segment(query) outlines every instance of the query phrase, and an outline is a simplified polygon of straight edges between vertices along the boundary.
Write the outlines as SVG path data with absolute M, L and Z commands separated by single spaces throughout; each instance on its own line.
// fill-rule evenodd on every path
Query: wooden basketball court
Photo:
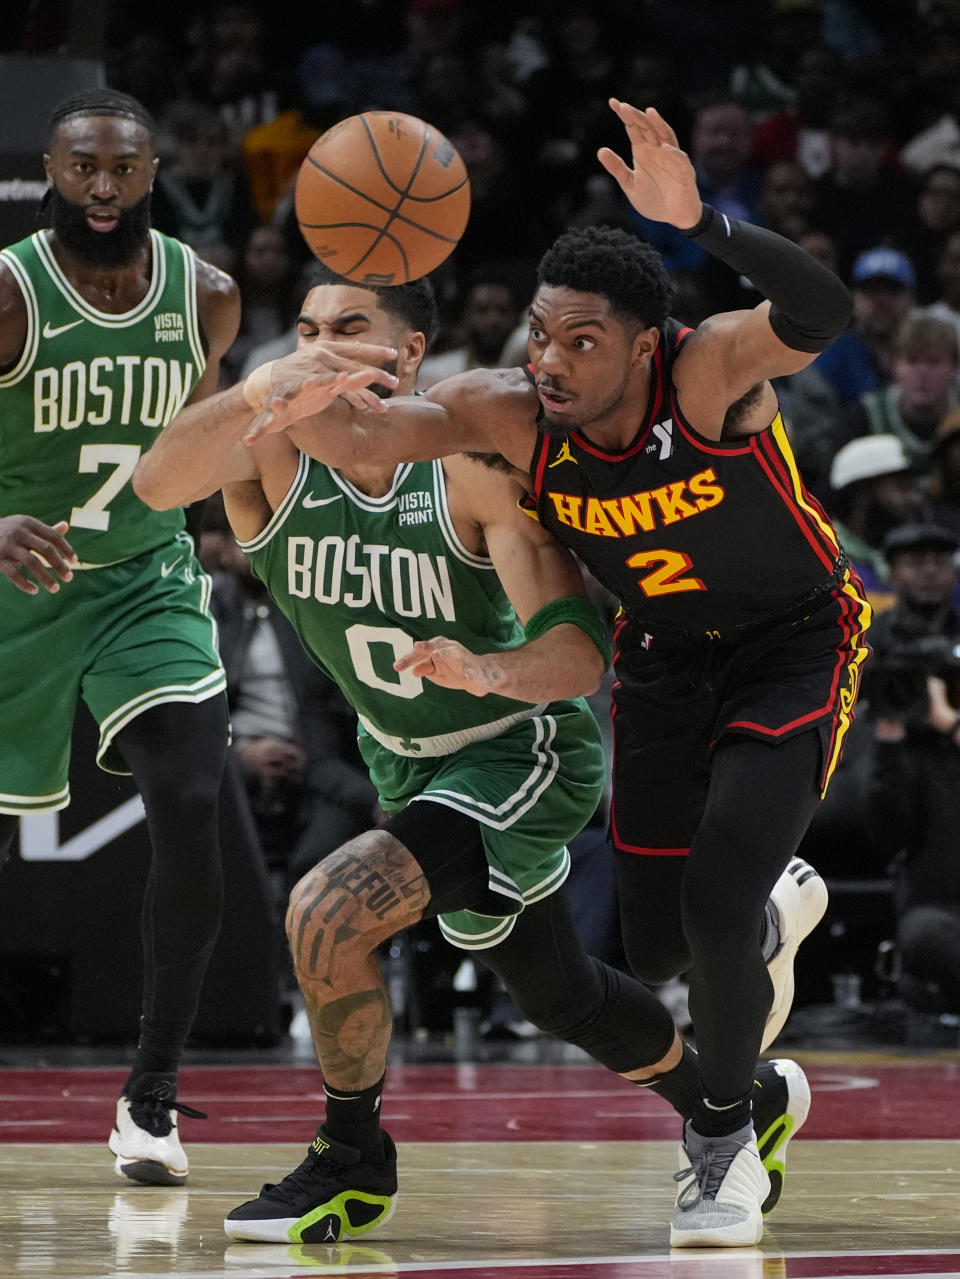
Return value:
M 821 1276 L 960 1275 L 960 1056 L 952 1051 L 919 1055 L 795 1053 L 810 1078 L 815 1102 L 807 1125 L 790 1149 L 786 1190 L 759 1249 L 670 1251 L 667 1243 L 679 1123 L 665 1102 L 580 1059 L 570 1063 L 401 1065 L 390 1068 L 383 1121 L 400 1146 L 400 1195 L 393 1219 L 378 1233 L 334 1247 L 232 1244 L 222 1232 L 225 1213 L 297 1164 L 322 1110 L 319 1072 L 310 1065 L 187 1065 L 181 1072 L 181 1097 L 209 1113 L 208 1121 L 180 1120 L 191 1163 L 190 1183 L 179 1189 L 137 1186 L 115 1175 L 105 1142 L 124 1069 L 118 1066 L 5 1070 L 0 1077 L 0 1277 L 94 1279 L 164 1275 L 193 1279 L 262 1279 L 337 1274 L 425 1278 L 460 1273 L 480 1279 L 810 1279 Z

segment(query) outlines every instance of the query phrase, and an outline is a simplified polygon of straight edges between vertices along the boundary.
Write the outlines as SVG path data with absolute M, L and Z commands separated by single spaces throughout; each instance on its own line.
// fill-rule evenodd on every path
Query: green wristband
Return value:
M 565 597 L 548 603 L 535 612 L 523 627 L 527 641 L 538 638 L 557 625 L 570 624 L 577 626 L 593 641 L 603 657 L 605 666 L 612 660 L 612 647 L 607 631 L 599 614 L 589 601 L 581 597 Z

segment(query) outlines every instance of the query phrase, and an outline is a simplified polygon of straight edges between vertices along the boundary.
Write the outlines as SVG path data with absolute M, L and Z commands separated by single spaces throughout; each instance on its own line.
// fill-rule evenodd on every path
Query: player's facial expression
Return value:
M 60 122 L 44 162 L 46 173 L 52 187 L 50 212 L 54 231 L 68 250 L 90 265 L 110 267 L 123 265 L 132 260 L 145 242 L 149 224 L 149 195 L 158 163 L 148 133 L 143 124 L 125 117 L 73 115 Z
M 577 292 L 560 286 L 540 286 L 529 310 L 528 354 L 549 432 L 564 434 L 598 420 L 619 404 L 631 369 L 633 336 L 613 313 L 609 301 L 601 295 Z
M 402 336 L 397 320 L 381 308 L 376 294 L 359 286 L 318 285 L 308 293 L 298 320 L 298 346 L 320 339 L 327 342 L 357 341 L 400 348 Z M 382 398 L 389 398 L 395 391 L 377 383 L 369 388 Z M 386 372 L 397 374 L 397 363 L 395 359 L 384 366 Z

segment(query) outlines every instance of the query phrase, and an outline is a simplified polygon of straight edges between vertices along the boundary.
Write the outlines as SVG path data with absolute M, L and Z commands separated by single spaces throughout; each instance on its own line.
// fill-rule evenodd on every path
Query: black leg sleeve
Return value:
M 493 949 L 477 952 L 477 957 L 499 976 L 524 1015 L 541 1029 L 579 1047 L 609 1069 L 622 1074 L 660 1061 L 672 1045 L 675 1030 L 671 1017 L 659 1000 L 642 984 L 584 952 L 564 887 L 546 898 L 523 909 L 510 935 Z
M 18 827 L 19 819 L 16 815 L 6 814 L 0 814 L 0 871 L 8 859 Z
M 222 873 L 218 826 L 218 799 L 228 740 L 226 700 L 219 695 L 198 704 L 169 703 L 154 707 L 134 719 L 116 739 L 144 800 L 152 848 L 152 863 L 143 903 L 144 995 L 138 1067 L 144 1070 L 174 1070 L 193 1021 L 205 972 L 218 934 L 222 905 Z
M 716 747 L 706 808 L 689 855 L 683 881 L 681 904 L 684 931 L 691 951 L 690 1008 L 706 1094 L 718 1098 L 740 1097 L 750 1091 L 763 1028 L 772 998 L 772 988 L 760 947 L 765 905 L 773 886 L 797 848 L 819 803 L 820 744 L 818 734 L 810 730 L 775 746 L 749 737 L 727 736 Z

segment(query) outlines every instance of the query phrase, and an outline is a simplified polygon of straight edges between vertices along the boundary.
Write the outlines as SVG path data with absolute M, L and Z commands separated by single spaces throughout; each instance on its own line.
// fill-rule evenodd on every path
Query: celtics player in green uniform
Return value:
M 397 1199 L 396 1151 L 378 1119 L 392 1018 L 375 951 L 386 938 L 434 915 L 448 941 L 475 954 L 501 978 L 526 1017 L 636 1083 L 653 1087 L 686 1116 L 695 1102 L 695 1070 L 661 1077 L 687 1057 L 668 1012 L 643 985 L 585 955 L 563 886 L 569 865 L 565 844 L 589 822 L 601 796 L 604 762 L 597 725 L 581 696 L 596 690 L 606 665 L 606 639 L 575 560 L 520 509 L 524 485 L 500 457 L 470 457 L 333 470 L 313 458 L 309 421 L 248 448 L 241 443 L 261 403 L 270 371 L 216 396 L 202 415 L 188 407 L 139 463 L 133 483 L 143 498 L 160 509 L 196 498 L 221 482 L 228 518 L 252 564 L 316 661 L 337 681 L 359 713 L 360 744 L 390 820 L 335 851 L 294 886 L 287 918 L 288 937 L 324 1079 L 326 1116 L 300 1167 L 225 1218 L 226 1234 L 241 1240 L 326 1242 L 367 1233 L 386 1222 Z M 427 281 L 389 288 L 352 286 L 321 268 L 299 318 L 299 361 L 308 352 L 359 338 L 393 348 L 377 392 L 411 394 L 434 317 L 433 295 Z M 371 406 L 369 389 L 346 394 Z
M 107 89 L 64 101 L 52 114 L 46 159 L 49 227 L 0 252 L 0 851 L 1 865 L 11 847 L 20 815 L 61 809 L 69 803 L 69 753 L 77 701 L 80 696 L 101 725 L 97 762 L 108 772 L 133 774 L 146 808 L 153 853 L 143 912 L 144 996 L 139 1042 L 109 1141 L 117 1172 L 146 1183 L 180 1184 L 188 1167 L 177 1132 L 176 1071 L 219 926 L 222 893 L 216 805 L 228 738 L 224 677 L 208 603 L 209 581 L 195 558 L 181 508 L 157 513 L 140 502 L 129 483 L 138 459 L 177 409 L 216 390 L 220 359 L 238 331 L 239 291 L 230 276 L 198 260 L 190 248 L 149 229 L 149 195 L 157 164 L 151 119 L 137 101 Z

